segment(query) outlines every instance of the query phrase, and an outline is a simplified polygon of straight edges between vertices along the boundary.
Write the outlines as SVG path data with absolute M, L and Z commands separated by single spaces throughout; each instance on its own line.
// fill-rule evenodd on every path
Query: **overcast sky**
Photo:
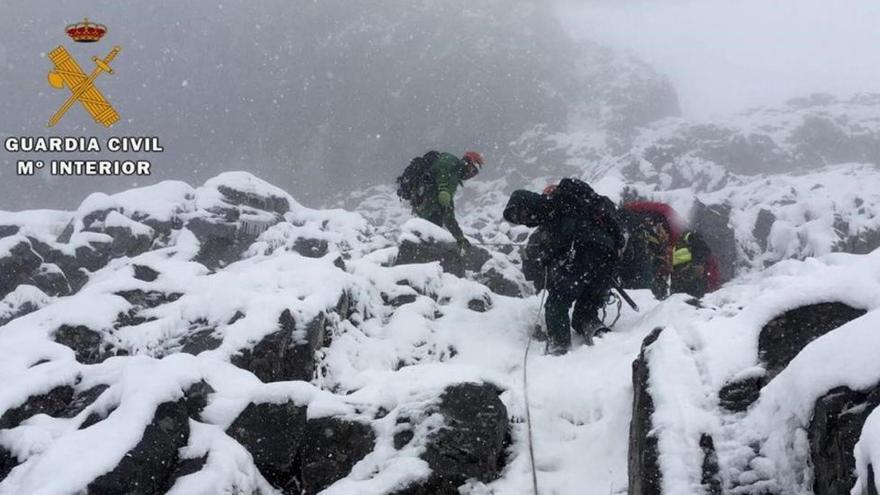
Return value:
M 779 103 L 789 98 L 815 92 L 828 92 L 845 95 L 857 92 L 880 92 L 880 0 L 734 0 L 594 1 L 570 0 L 561 9 L 566 25 L 576 35 L 631 49 L 671 77 L 679 92 L 684 115 L 690 117 L 702 117 L 739 111 L 752 106 Z

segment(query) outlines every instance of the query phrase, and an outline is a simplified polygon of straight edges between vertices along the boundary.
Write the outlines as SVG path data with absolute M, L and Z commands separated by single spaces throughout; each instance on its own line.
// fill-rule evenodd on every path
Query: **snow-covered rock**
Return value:
M 135 484 L 145 493 L 298 493 L 357 494 L 531 493 L 530 439 L 541 493 L 769 493 L 789 495 L 868 486 L 875 459 L 876 428 L 870 426 L 880 374 L 873 355 L 880 276 L 879 251 L 861 255 L 829 253 L 845 244 L 823 244 L 823 251 L 785 251 L 790 258 L 760 269 L 776 252 L 775 224 L 782 219 L 820 239 L 829 231 L 787 211 L 792 205 L 767 193 L 793 185 L 797 202 L 808 202 L 812 184 L 821 177 L 835 210 L 845 214 L 841 185 L 864 183 L 862 212 L 848 217 L 853 224 L 870 227 L 875 202 L 868 190 L 869 167 L 852 165 L 826 168 L 812 175 L 765 177 L 711 194 L 660 190 L 644 184 L 641 193 L 669 201 L 696 225 L 714 225 L 735 251 L 741 272 L 723 288 L 697 301 L 677 294 L 660 303 L 646 290 L 630 291 L 643 313 L 612 305 L 606 308 L 616 327 L 593 347 L 578 347 L 563 357 L 543 356 L 528 336 L 541 321 L 541 299 L 522 278 L 519 250 L 530 231 L 500 221 L 508 180 L 466 184 L 459 217 L 474 250 L 462 256 L 446 230 L 392 211 L 403 206 L 381 191 L 361 201 L 384 211 L 309 210 L 275 187 L 247 174 L 226 174 L 198 188 L 173 183 L 90 200 L 76 212 L 64 214 L 3 213 L 18 230 L 0 240 L 37 257 L 0 302 L 0 406 L 0 494 L 133 491 Z M 769 242 L 759 256 L 741 247 L 754 241 L 754 224 L 762 209 Z M 125 236 L 150 238 L 133 251 L 102 248 Z M 61 272 L 70 288 L 53 292 L 37 276 Z M 443 253 L 425 254 L 424 247 L 446 246 L 457 258 L 454 271 L 443 265 Z M 621 200 L 624 183 L 608 177 L 597 188 Z M 729 221 L 706 220 L 714 205 L 726 205 Z M 227 237 L 197 231 L 201 221 L 226 230 Z M 153 207 L 129 203 L 152 193 L 163 200 Z M 524 352 L 529 345 L 527 393 L 523 390 Z M 419 256 L 406 254 L 407 242 L 421 250 Z M 531 423 L 525 423 L 527 394 Z
M 876 405 L 870 397 L 880 380 L 880 372 L 870 356 L 875 336 L 880 278 L 880 250 L 866 256 L 832 255 L 803 262 L 786 261 L 703 298 L 699 307 L 681 305 L 659 336 L 645 341 L 646 350 L 636 362 L 636 369 L 650 369 L 649 377 L 634 382 L 638 399 L 654 405 L 648 424 L 643 411 L 633 423 L 635 442 L 656 442 L 658 455 L 652 466 L 635 471 L 643 483 L 656 483 L 650 473 L 659 473 L 662 493 L 706 493 L 704 439 L 708 434 L 716 448 L 721 484 L 726 493 L 840 493 L 855 483 L 853 447 L 867 415 Z M 730 383 L 748 384 L 755 389 L 731 404 Z M 639 451 L 630 450 L 631 459 L 638 459 Z
M 500 378 L 465 361 L 440 373 L 433 368 L 464 352 L 450 337 L 434 338 L 440 328 L 469 327 L 461 319 L 488 318 L 498 298 L 478 283 L 443 274 L 434 263 L 416 263 L 394 267 L 377 254 L 395 241 L 378 236 L 360 215 L 339 210 L 309 210 L 281 191 L 248 174 L 225 174 L 196 189 L 173 182 L 111 196 L 94 196 L 67 219 L 66 234 L 19 226 L 40 239 L 14 234 L 3 239 L 12 263 L 26 267 L 9 272 L 0 337 L 0 377 L 9 384 L 0 395 L 0 493 L 67 493 L 72 492 L 215 493 L 229 490 L 250 493 L 341 491 L 371 493 L 410 490 L 414 493 L 447 493 L 474 477 L 487 484 L 499 476 L 506 461 L 508 418 L 496 385 L 477 386 L 461 400 L 453 392 Z M 67 270 L 81 274 L 81 283 L 67 295 L 48 295 L 25 283 L 41 265 L 39 250 L 65 260 Z M 86 257 L 75 250 L 140 237 L 151 240 L 135 249 L 107 249 L 98 257 Z M 231 242 L 223 247 L 212 231 L 199 231 L 200 222 L 224 226 Z M 76 469 L 69 462 L 77 445 L 91 445 L 90 456 L 77 456 Z M 152 194 L 169 200 L 153 206 L 138 203 Z M 400 445 L 403 424 L 409 425 L 410 436 Z M 223 253 L 204 249 L 212 244 Z M 253 228 L 257 218 L 265 228 Z

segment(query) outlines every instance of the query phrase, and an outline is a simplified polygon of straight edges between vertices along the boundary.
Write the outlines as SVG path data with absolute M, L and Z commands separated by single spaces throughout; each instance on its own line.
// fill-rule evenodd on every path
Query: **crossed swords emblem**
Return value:
M 91 57 L 96 67 L 87 77 L 76 61 L 63 46 L 59 46 L 48 54 L 54 65 L 54 69 L 48 73 L 48 82 L 53 88 L 60 89 L 67 86 L 72 93 L 50 120 L 47 127 L 54 127 L 72 106 L 78 101 L 97 123 L 109 127 L 119 120 L 119 115 L 97 88 L 93 82 L 103 73 L 114 74 L 113 70 L 109 65 L 122 49 L 116 45 L 105 58 Z

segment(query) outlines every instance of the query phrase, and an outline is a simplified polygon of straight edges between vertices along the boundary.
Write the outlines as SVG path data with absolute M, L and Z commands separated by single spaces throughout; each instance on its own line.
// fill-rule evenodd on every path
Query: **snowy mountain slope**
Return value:
M 412 219 L 389 190 L 374 190 L 359 198 L 364 212 L 306 209 L 283 191 L 248 174 L 230 172 L 195 188 L 175 181 L 112 196 L 94 195 L 75 212 L 2 213 L 4 281 L 15 280 L 2 302 L 7 319 L 0 326 L 0 438 L 0 494 L 130 491 L 136 482 L 144 493 L 460 493 L 531 494 L 522 359 L 542 301 L 523 283 L 516 246 L 529 232 L 499 221 L 506 183 L 474 181 L 458 204 L 466 232 L 487 250 L 470 253 L 456 265 L 443 250 L 450 234 L 426 222 Z M 648 291 L 631 291 L 643 312 L 623 308 L 614 331 L 593 347 L 578 346 L 564 357 L 542 356 L 541 343 L 533 343 L 528 361 L 528 391 L 539 493 L 647 493 L 652 480 L 662 482 L 663 493 L 699 493 L 716 485 L 726 493 L 810 493 L 811 482 L 857 466 L 864 486 L 874 458 L 872 429 L 866 426 L 856 458 L 852 455 L 862 424 L 876 404 L 864 391 L 880 381 L 871 357 L 878 266 L 877 253 L 780 262 L 764 272 L 752 271 L 696 304 L 679 295 L 659 304 Z M 762 208 L 799 227 L 782 190 L 808 194 L 817 180 L 826 186 L 832 204 L 863 196 L 865 211 L 849 220 L 868 222 L 875 200 L 867 182 L 869 167 L 843 166 L 800 177 L 769 177 L 723 192 L 725 200 Z M 861 409 L 846 431 L 812 422 L 813 410 L 835 419 L 840 396 Z M 841 437 L 851 444 L 848 456 L 821 458 L 808 442 Z M 790 331 L 804 317 L 822 321 L 811 308 L 820 303 L 842 303 L 816 331 Z M 674 191 L 662 193 L 684 212 L 694 197 Z M 613 174 L 597 184 L 601 191 L 623 191 Z M 862 182 L 861 194 L 838 189 Z M 651 457 L 650 438 L 657 438 L 657 456 Z M 452 262 L 460 276 L 442 270 Z M 738 237 L 748 231 L 736 222 Z
M 111 257 L 68 296 L 46 296 L 43 306 L 0 326 L 1 374 L 10 385 L 2 390 L 2 493 L 67 493 L 81 489 L 98 492 L 142 482 L 145 492 L 208 493 L 231 489 L 269 493 L 285 486 L 292 476 L 309 492 L 316 491 L 315 473 L 277 461 L 278 451 L 266 456 L 241 431 L 261 405 L 269 404 L 268 418 L 285 414 L 270 408 L 288 403 L 305 408 L 305 427 L 328 417 L 340 422 L 367 425 L 373 439 L 367 453 L 333 479 L 326 493 L 388 493 L 416 483 L 430 483 L 427 457 L 445 416 L 432 412 L 453 385 L 489 383 L 500 391 L 503 424 L 494 424 L 502 443 L 490 445 L 503 460 L 499 487 L 523 486 L 527 476 L 520 374 L 522 354 L 540 302 L 534 295 L 524 300 L 492 294 L 484 285 L 442 273 L 436 264 L 387 266 L 395 251 L 384 239 L 370 238 L 370 229 L 358 216 L 341 211 L 313 211 L 300 207 L 288 196 L 248 175 L 227 174 L 193 190 L 171 183 L 109 197 L 92 197 L 67 220 L 68 243 L 24 237 L 28 245 L 53 242 L 59 251 L 74 243 L 89 251 L 142 231 L 142 224 L 164 221 L 174 225 L 166 235 L 156 235 L 143 253 Z M 604 414 L 613 420 L 615 434 L 625 435 L 626 419 L 614 418 L 595 396 L 572 402 L 562 420 L 555 408 L 534 414 L 562 431 L 583 422 L 581 411 L 593 411 L 591 435 L 605 434 Z M 553 456 L 540 460 L 550 483 L 568 487 L 593 483 L 590 478 L 570 478 L 580 469 Z M 233 211 L 239 212 L 237 239 L 249 239 L 250 246 L 240 245 L 241 259 L 227 264 L 228 253 L 213 246 Z M 250 219 L 269 213 L 252 205 L 282 209 L 291 209 L 258 236 L 248 235 Z M 175 208 L 147 211 L 128 201 L 136 196 L 168 197 L 181 190 Z M 406 226 L 401 239 L 429 235 L 443 240 L 448 234 L 420 221 Z M 531 377 L 539 390 L 554 391 L 558 369 L 544 365 Z M 618 451 L 616 473 L 598 469 L 621 485 L 625 468 L 623 450 Z M 94 232 L 124 223 L 114 213 L 129 219 L 128 234 Z M 548 453 L 572 434 L 548 435 Z M 498 466 L 474 473 L 490 483 Z M 318 255 L 300 245 L 328 242 Z M 572 360 L 573 373 L 585 372 L 582 360 Z M 274 343 L 287 331 L 290 345 Z M 508 412 L 514 420 L 507 442 Z M 73 453 L 83 445 L 91 446 L 86 454 Z M 204 222 L 219 229 L 205 234 Z M 6 215 L 24 225 L 19 215 Z M 627 400 L 617 389 L 617 402 Z M 169 464 L 155 463 L 162 456 Z
M 523 134 L 513 145 L 519 161 L 525 165 L 510 173 L 514 176 L 525 171 L 528 177 L 550 175 L 575 175 L 596 181 L 611 171 L 618 171 L 627 182 L 647 184 L 661 190 L 689 188 L 699 193 L 710 192 L 751 181 L 750 176 L 812 170 L 828 165 L 853 162 L 875 164 L 880 163 L 880 98 L 874 94 L 859 95 L 846 100 L 818 94 L 793 100 L 780 107 L 760 108 L 744 113 L 706 121 L 695 121 L 674 117 L 643 122 L 629 128 L 626 139 L 614 139 L 603 126 L 591 121 L 572 123 L 567 131 L 549 130 L 539 126 Z
M 876 338 L 880 250 L 866 256 L 832 255 L 804 262 L 786 261 L 705 297 L 699 306 L 674 313 L 656 341 L 647 344 L 642 358 L 651 370 L 645 392 L 654 398 L 651 419 L 659 449 L 658 462 L 662 477 L 662 493 L 699 493 L 707 491 L 704 436 L 714 439 L 713 456 L 717 456 L 716 478 L 724 493 L 776 493 L 780 494 L 835 493 L 853 486 L 848 474 L 855 466 L 832 466 L 847 477 L 841 480 L 828 479 L 830 459 L 839 454 L 850 457 L 861 424 L 847 441 L 837 415 L 822 416 L 824 401 L 844 387 L 852 391 L 870 391 L 880 383 L 880 374 L 873 351 Z M 875 402 L 868 406 L 852 404 L 850 414 L 877 406 Z M 861 485 L 868 486 L 863 468 Z M 847 415 L 846 407 L 834 414 Z M 780 338 L 779 329 L 790 334 Z

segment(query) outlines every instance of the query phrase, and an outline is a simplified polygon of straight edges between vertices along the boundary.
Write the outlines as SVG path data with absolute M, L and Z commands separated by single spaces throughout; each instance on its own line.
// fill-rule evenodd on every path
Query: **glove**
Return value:
M 441 191 L 438 195 L 438 202 L 443 208 L 447 208 L 451 207 L 452 199 L 451 194 L 446 191 Z

